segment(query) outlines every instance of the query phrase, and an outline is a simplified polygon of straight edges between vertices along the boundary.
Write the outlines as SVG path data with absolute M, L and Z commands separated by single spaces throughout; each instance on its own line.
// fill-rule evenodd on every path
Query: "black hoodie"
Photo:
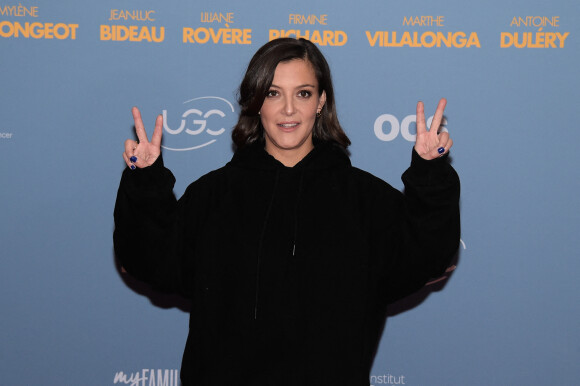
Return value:
M 261 144 L 250 145 L 236 152 L 231 162 L 191 184 L 177 203 L 172 192 L 174 177 L 160 158 L 149 168 L 124 171 L 117 197 L 114 239 L 116 256 L 129 273 L 161 290 L 179 292 L 191 299 L 190 331 L 183 359 L 181 377 L 184 385 L 369 385 L 369 376 L 386 305 L 421 288 L 428 280 L 443 274 L 459 244 L 459 178 L 445 158 L 425 162 L 413 151 L 411 167 L 404 173 L 405 195 L 370 174 L 351 166 L 349 158 L 339 146 L 322 143 L 292 168 L 285 167 L 266 152 Z

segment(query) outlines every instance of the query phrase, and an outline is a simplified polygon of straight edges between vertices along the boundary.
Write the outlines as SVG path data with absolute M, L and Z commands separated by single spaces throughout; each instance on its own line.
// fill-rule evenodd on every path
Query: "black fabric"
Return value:
M 411 166 L 404 174 L 405 195 L 370 174 L 352 166 L 344 150 L 333 144 L 320 144 L 296 166 L 288 168 L 266 153 L 261 144 L 255 144 L 238 151 L 227 165 L 202 177 L 190 185 L 178 202 L 171 191 L 175 180 L 160 158 L 150 168 L 124 171 L 116 201 L 114 242 L 116 255 L 128 272 L 160 290 L 180 292 L 191 299 L 190 331 L 183 359 L 181 376 L 183 385 L 369 385 L 369 374 L 386 304 L 418 290 L 430 279 L 442 275 L 456 251 L 459 243 L 459 178 L 445 158 L 425 162 L 413 151 Z

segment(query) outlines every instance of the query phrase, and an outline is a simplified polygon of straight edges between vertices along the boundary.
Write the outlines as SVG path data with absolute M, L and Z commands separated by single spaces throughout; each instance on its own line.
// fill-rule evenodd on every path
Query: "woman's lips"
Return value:
M 283 130 L 284 131 L 291 131 L 298 127 L 299 123 L 297 122 L 283 122 L 277 124 L 279 128 Z

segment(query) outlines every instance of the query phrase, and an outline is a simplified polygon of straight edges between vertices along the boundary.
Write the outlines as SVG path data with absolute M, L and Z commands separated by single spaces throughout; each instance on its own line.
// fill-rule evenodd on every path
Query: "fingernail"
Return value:
M 137 162 L 137 157 L 135 156 L 131 156 L 130 159 L 130 161 L 134 163 Z
M 137 169 L 136 168 L 135 165 L 131 164 L 133 165 L 130 165 L 130 169 L 133 170 Z
M 443 154 L 445 152 L 445 148 L 443 147 L 438 148 L 437 150 L 439 154 Z

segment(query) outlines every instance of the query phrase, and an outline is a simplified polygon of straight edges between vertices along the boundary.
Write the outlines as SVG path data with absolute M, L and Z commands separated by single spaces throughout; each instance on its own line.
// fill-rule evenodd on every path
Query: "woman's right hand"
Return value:
M 125 141 L 125 150 L 123 154 L 124 160 L 131 169 L 148 167 L 154 163 L 161 153 L 161 143 L 163 123 L 163 119 L 162 115 L 158 115 L 155 122 L 155 127 L 152 135 L 151 142 L 148 141 L 147 134 L 144 127 L 139 109 L 133 106 L 132 111 L 135 129 L 138 141 L 129 139 Z

